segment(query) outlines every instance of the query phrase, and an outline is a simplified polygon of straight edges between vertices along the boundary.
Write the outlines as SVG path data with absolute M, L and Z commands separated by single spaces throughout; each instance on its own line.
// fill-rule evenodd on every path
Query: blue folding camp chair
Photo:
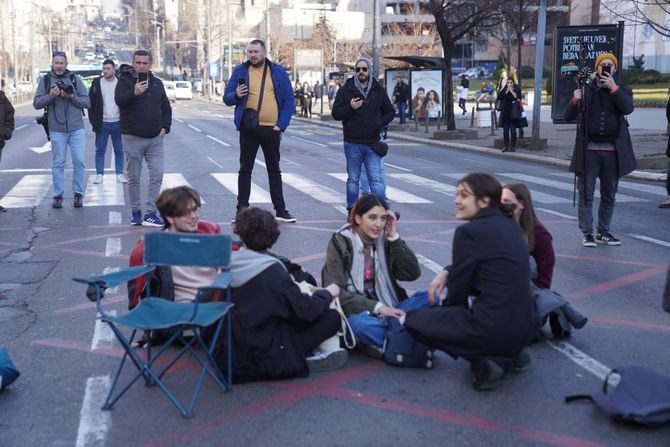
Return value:
M 95 300 L 102 321 L 109 324 L 125 351 L 103 408 L 109 410 L 141 376 L 148 387 L 157 384 L 184 417 L 191 417 L 206 373 L 210 375 L 220 388 L 227 392 L 232 388 L 232 378 L 231 307 L 232 309 L 230 284 L 231 240 L 229 236 L 165 232 L 146 233 L 144 244 L 144 261 L 145 265 L 99 276 L 72 279 L 89 285 L 89 298 Z M 123 316 L 116 316 L 106 312 L 101 305 L 105 289 L 125 283 L 132 279 L 148 274 L 158 266 L 168 266 L 172 265 L 222 268 L 222 272 L 213 284 L 199 289 L 192 303 L 179 303 L 151 296 L 150 290 L 135 308 Z M 163 376 L 187 351 L 203 365 L 187 411 L 165 384 Z M 223 375 L 212 355 L 223 325 L 224 317 L 226 322 L 227 352 L 227 374 Z M 127 357 L 131 360 L 138 372 L 120 392 L 114 393 Z M 167 330 L 171 335 L 152 357 L 151 352 L 151 332 Z M 157 362 L 176 340 L 184 347 L 160 370 Z M 137 332 L 147 337 L 146 359 L 133 344 Z M 210 295 L 226 291 L 226 301 L 199 303 L 203 295 Z M 202 330 L 215 327 L 209 345 L 203 340 Z M 128 327 L 133 331 L 129 338 L 122 333 L 120 327 Z M 193 337 L 188 340 L 184 337 L 184 331 L 193 331 Z M 198 346 L 204 350 L 206 355 L 202 357 L 198 352 Z

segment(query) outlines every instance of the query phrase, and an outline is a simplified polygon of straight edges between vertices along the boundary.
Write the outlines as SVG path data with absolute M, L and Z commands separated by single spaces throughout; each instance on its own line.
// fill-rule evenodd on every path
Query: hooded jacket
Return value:
M 94 79 L 91 85 L 91 88 L 89 92 L 90 104 L 88 118 L 94 132 L 99 132 L 102 126 L 103 121 L 104 105 L 101 87 L 100 84 L 102 77 L 101 76 Z
M 15 124 L 14 115 L 15 111 L 11 103 L 3 91 L 0 91 L 0 150 L 5 146 L 5 141 L 11 139 Z
M 49 132 L 71 132 L 85 128 L 84 121 L 83 109 L 90 107 L 90 101 L 87 90 L 80 77 L 66 69 L 62 76 L 58 76 L 53 70 L 48 73 L 48 88 L 44 77 L 39 80 L 33 102 L 34 108 L 39 110 L 47 107 Z M 62 96 L 50 96 L 49 91 L 60 81 L 74 88 L 74 98 L 65 98 Z
M 337 92 L 333 105 L 331 114 L 334 119 L 342 122 L 343 128 L 344 142 L 348 143 L 369 145 L 379 141 L 382 128 L 393 120 L 395 111 L 386 91 L 374 78 L 370 77 L 369 82 L 373 83 L 370 90 L 361 107 L 355 110 L 350 105 L 351 99 L 364 96 L 356 87 L 353 77 L 348 79 L 345 83 Z
M 128 134 L 143 138 L 153 138 L 159 135 L 161 129 L 165 129 L 166 134 L 170 132 L 172 116 L 172 110 L 163 85 L 162 81 L 149 72 L 149 87 L 139 96 L 134 95 L 134 88 L 139 78 L 137 72 L 129 65 L 123 63 L 120 67 L 120 74 L 115 93 L 115 100 L 119 108 L 121 133 Z

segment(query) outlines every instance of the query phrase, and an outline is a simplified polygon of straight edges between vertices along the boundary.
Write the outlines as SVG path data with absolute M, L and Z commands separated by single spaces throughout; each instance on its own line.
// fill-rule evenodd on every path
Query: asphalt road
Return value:
M 0 396 L 0 446 L 157 445 L 295 446 L 438 445 L 668 446 L 670 427 L 651 430 L 614 423 L 590 404 L 563 404 L 564 395 L 594 391 L 610 368 L 635 364 L 670 374 L 670 317 L 661 310 L 661 295 L 670 252 L 669 213 L 656 207 L 666 194 L 660 184 L 622 181 L 612 229 L 624 244 L 620 247 L 582 248 L 572 203 L 572 178 L 564 170 L 410 142 L 393 141 L 385 164 L 391 203 L 400 214 L 399 233 L 422 258 L 422 278 L 406 286 L 411 290 L 424 290 L 437 269 L 451 262 L 451 239 L 456 225 L 452 193 L 459 177 L 474 170 L 492 172 L 502 181 L 526 180 L 534 194 L 538 216 L 553 234 L 557 259 L 553 287 L 590 318 L 588 325 L 563 343 L 549 337 L 528 349 L 534 361 L 527 372 L 507 378 L 494 392 L 473 392 L 468 363 L 440 354 L 433 370 L 398 369 L 353 353 L 345 369 L 298 380 L 240 385 L 223 395 L 207 380 L 193 419 L 182 419 L 158 389 L 136 386 L 110 412 L 100 411 L 102 395 L 118 361 L 119 350 L 95 319 L 96 311 L 84 296 L 84 288 L 70 279 L 126 266 L 129 253 L 140 235 L 153 229 L 129 226 L 130 213 L 124 188 L 114 182 L 109 148 L 104 185 L 92 185 L 94 149 L 92 132 L 87 135 L 88 182 L 85 208 L 73 210 L 70 173 L 66 174 L 65 207 L 55 211 L 50 206 L 50 155 L 42 129 L 33 123 L 35 112 L 28 106 L 17 109 L 17 132 L 4 151 L 0 168 L 0 204 L 11 208 L 0 216 L 0 345 L 7 347 L 23 376 Z M 282 234 L 274 250 L 295 260 L 319 277 L 329 235 L 344 223 L 345 165 L 339 132 L 316 124 L 294 121 L 282 139 L 282 165 L 286 205 L 299 222 L 281 225 Z M 166 138 L 165 186 L 188 182 L 200 191 L 205 201 L 201 217 L 221 223 L 227 233 L 235 210 L 238 137 L 231 122 L 232 108 L 192 101 L 176 103 L 172 131 Z M 258 205 L 271 210 L 266 174 L 260 153 L 253 177 Z M 188 363 L 168 379 L 184 399 L 197 378 Z M 108 292 L 107 307 L 120 313 L 126 309 L 125 290 Z

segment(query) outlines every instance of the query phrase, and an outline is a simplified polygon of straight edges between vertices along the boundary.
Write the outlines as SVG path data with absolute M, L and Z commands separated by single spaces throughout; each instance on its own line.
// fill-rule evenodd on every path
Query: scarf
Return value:
M 354 67 L 361 61 L 365 62 L 368 67 L 368 74 L 369 76 L 367 86 L 364 88 L 360 82 L 360 81 L 355 73 L 353 77 L 355 86 L 356 86 L 357 90 L 361 92 L 366 99 L 372 87 L 373 80 L 372 71 L 373 65 L 372 67 L 372 62 L 367 57 L 361 57 L 355 62 Z
M 274 264 L 277 263 L 285 269 L 284 264 L 277 258 L 268 254 L 247 249 L 243 249 L 233 252 L 231 270 L 232 274 L 231 283 L 232 287 L 240 287 Z
M 375 291 L 380 301 L 383 304 L 390 307 L 396 307 L 399 301 L 396 295 L 394 283 L 391 278 L 385 256 L 384 242 L 385 232 L 373 242 L 376 255 L 374 256 L 375 264 Z M 337 232 L 345 237 L 351 242 L 352 246 L 351 275 L 347 283 L 347 290 L 352 293 L 361 293 L 364 289 L 364 246 L 362 240 L 356 233 L 352 231 L 348 223 Z

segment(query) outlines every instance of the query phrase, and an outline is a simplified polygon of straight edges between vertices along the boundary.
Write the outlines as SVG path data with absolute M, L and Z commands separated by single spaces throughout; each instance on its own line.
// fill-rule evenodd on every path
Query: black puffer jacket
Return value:
M 6 97 L 4 92 L 0 91 L 0 149 L 4 148 L 5 142 L 11 138 L 15 123 L 14 116 L 15 112 L 14 108 L 8 98 Z
M 332 117 L 336 120 L 343 122 L 344 141 L 348 143 L 361 144 L 372 144 L 379 141 L 381 129 L 393 120 L 395 111 L 386 91 L 376 80 L 371 78 L 372 86 L 370 91 L 362 106 L 355 111 L 350 104 L 352 98 L 364 96 L 356 87 L 353 78 L 349 78 L 338 91 L 332 109 Z
M 134 89 L 139 77 L 131 66 L 124 64 L 120 68 L 120 74 L 115 93 L 115 99 L 120 111 L 121 133 L 133 135 L 144 138 L 152 138 L 157 136 L 163 128 L 168 134 L 171 126 L 172 110 L 161 80 L 149 72 L 149 88 L 139 96 L 134 95 Z

